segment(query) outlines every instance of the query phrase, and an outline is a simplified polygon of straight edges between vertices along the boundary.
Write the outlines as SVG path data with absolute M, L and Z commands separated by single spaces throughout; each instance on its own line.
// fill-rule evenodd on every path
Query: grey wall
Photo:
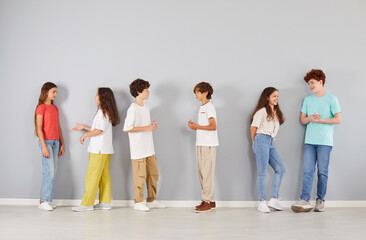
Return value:
M 280 104 L 286 118 L 275 144 L 283 160 L 287 170 L 281 189 L 281 196 L 285 201 L 298 199 L 301 189 L 302 158 L 305 127 L 299 124 L 299 113 L 303 98 L 310 93 L 303 79 L 304 74 L 312 68 L 322 68 L 327 75 L 326 90 L 338 97 L 343 113 L 343 123 L 335 128 L 335 145 L 332 152 L 327 200 L 366 200 L 364 173 L 366 168 L 365 147 L 365 119 L 364 102 L 366 50 L 366 2 L 361 0 L 339 1 L 330 0 L 284 1 L 162 1 L 1 1 L 0 2 L 0 191 L 0 198 L 39 198 L 41 171 L 40 151 L 34 133 L 33 116 L 42 83 L 49 80 L 59 85 L 56 103 L 60 111 L 60 120 L 65 140 L 66 154 L 60 159 L 54 197 L 64 199 L 81 199 L 84 192 L 84 179 L 88 162 L 87 144 L 80 146 L 79 139 L 81 133 L 70 131 L 76 122 L 91 124 L 96 109 L 94 98 L 97 87 L 108 86 L 114 90 L 123 124 L 128 106 L 132 100 L 127 85 L 138 76 L 151 82 L 149 105 L 153 116 L 159 124 L 154 138 L 160 173 L 158 197 L 164 200 L 200 200 L 200 190 L 194 150 L 195 134 L 186 127 L 188 119 L 196 120 L 199 105 L 191 90 L 198 81 L 209 81 L 215 89 L 212 102 L 216 105 L 220 146 L 218 150 L 215 189 L 217 200 L 256 200 L 256 166 L 249 135 L 249 117 L 263 88 L 273 85 L 280 90 Z M 111 162 L 112 198 L 120 200 L 132 199 L 132 175 L 127 134 L 123 133 L 121 124 L 114 128 L 114 154 Z M 269 170 L 267 189 L 268 194 L 273 173 Z

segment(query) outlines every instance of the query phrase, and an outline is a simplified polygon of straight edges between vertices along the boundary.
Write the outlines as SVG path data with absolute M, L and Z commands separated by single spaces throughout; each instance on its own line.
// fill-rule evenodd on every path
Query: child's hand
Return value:
M 153 119 L 152 129 L 153 133 L 157 128 L 157 121 L 156 123 L 155 119 Z
M 64 149 L 64 145 L 61 145 L 59 151 L 58 156 L 63 156 L 65 151 Z
M 188 126 L 189 128 L 193 130 L 197 130 L 198 126 L 198 125 L 193 122 L 190 120 L 189 119 Z
M 316 113 L 310 116 L 309 117 L 309 121 L 314 123 L 318 123 L 320 120 L 321 119 L 319 114 Z
M 83 130 L 85 127 L 83 124 L 77 123 L 76 124 L 78 125 L 73 128 L 72 129 L 72 130 L 77 131 Z
M 47 158 L 51 157 L 49 155 L 49 151 L 47 147 L 43 148 L 45 147 L 42 147 L 42 156 Z
M 84 133 L 80 138 L 80 143 L 83 144 L 86 137 Z

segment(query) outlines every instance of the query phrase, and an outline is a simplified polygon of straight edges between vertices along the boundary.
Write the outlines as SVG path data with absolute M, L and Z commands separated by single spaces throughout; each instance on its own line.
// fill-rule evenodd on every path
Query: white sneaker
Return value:
M 48 202 L 49 205 L 54 209 L 58 208 L 57 207 L 53 202 Z
M 134 205 L 134 209 L 138 211 L 147 212 L 150 210 L 143 202 L 138 202 L 140 203 L 135 203 Z
M 71 209 L 76 212 L 80 212 L 93 211 L 94 209 L 94 207 L 93 206 L 89 206 L 79 205 L 80 206 L 74 207 Z
M 260 201 L 258 205 L 258 211 L 264 213 L 270 213 L 270 210 L 267 205 L 265 201 Z
M 95 205 L 94 204 L 94 209 L 97 210 L 111 210 L 112 208 L 111 209 L 111 204 L 109 203 L 100 203 L 102 202 L 99 203 Z
M 155 200 L 151 202 L 147 202 L 147 207 L 151 209 L 153 208 L 157 208 L 160 209 L 167 208 L 165 207 L 167 206 L 159 201 Z
M 47 202 L 43 202 L 39 204 L 38 207 L 39 210 L 48 211 L 52 211 L 53 209 L 51 205 Z
M 283 208 L 279 200 L 275 198 L 271 198 L 268 204 L 268 207 L 278 211 L 282 211 L 283 209 Z

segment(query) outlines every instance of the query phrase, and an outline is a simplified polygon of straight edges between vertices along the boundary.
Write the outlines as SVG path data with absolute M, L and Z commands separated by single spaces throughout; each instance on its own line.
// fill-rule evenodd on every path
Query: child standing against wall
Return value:
M 166 206 L 162 203 L 156 200 L 157 188 L 157 184 L 159 173 L 155 153 L 152 133 L 157 129 L 157 124 L 154 119 L 152 124 L 148 106 L 144 104 L 144 100 L 148 99 L 150 94 L 149 89 L 150 85 L 148 81 L 139 78 L 130 83 L 130 93 L 136 99 L 129 107 L 125 121 L 123 131 L 128 132 L 130 144 L 130 152 L 132 161 L 134 193 L 134 210 L 146 212 L 150 210 L 150 208 L 165 208 Z M 146 182 L 148 195 L 146 199 L 146 204 L 143 202 L 144 198 L 145 180 Z
M 324 199 L 326 194 L 328 175 L 328 168 L 330 159 L 330 155 L 333 145 L 333 124 L 341 124 L 341 111 L 338 100 L 336 97 L 326 92 L 324 88 L 325 80 L 325 75 L 321 69 L 313 69 L 304 76 L 304 79 L 313 94 L 307 96 L 304 100 L 301 110 L 300 123 L 306 125 L 306 130 L 304 150 L 304 161 L 303 184 L 302 193 L 299 201 L 292 205 L 293 212 L 307 212 L 311 211 L 313 207 L 309 202 L 311 195 L 314 174 L 316 164 L 318 169 L 317 197 L 314 212 L 321 212 L 325 211 Z
M 252 148 L 256 158 L 257 166 L 257 187 L 259 198 L 258 211 L 265 213 L 270 213 L 269 207 L 275 210 L 283 210 L 279 200 L 279 191 L 282 179 L 285 173 L 285 169 L 278 153 L 273 145 L 273 142 L 278 132 L 280 125 L 284 123 L 283 115 L 278 104 L 279 95 L 278 90 L 272 87 L 269 87 L 264 89 L 260 97 L 257 105 L 251 117 L 251 128 L 250 126 L 251 138 L 253 143 Z M 272 192 L 270 202 L 269 200 L 268 206 L 265 201 L 265 179 L 266 177 L 268 164 L 273 168 L 275 172 L 272 184 Z
M 95 102 L 98 108 L 96 115 L 94 117 L 92 127 L 87 126 L 83 124 L 78 124 L 72 129 L 76 131 L 87 130 L 80 138 L 80 143 L 83 144 L 86 137 L 90 137 L 90 141 L 88 146 L 89 158 L 89 163 L 86 175 L 85 182 L 86 189 L 80 206 L 72 208 L 72 210 L 78 212 L 91 211 L 95 209 L 100 209 L 107 210 L 111 209 L 111 181 L 109 169 L 111 156 L 114 152 L 112 141 L 112 126 L 116 126 L 119 122 L 119 117 L 116 103 L 113 92 L 110 88 L 98 88 L 95 98 Z M 99 203 L 95 205 L 94 204 L 98 189 L 99 187 Z
M 54 183 L 57 170 L 58 156 L 62 156 L 64 153 L 64 143 L 60 124 L 59 123 L 59 115 L 58 108 L 53 104 L 57 94 L 57 87 L 54 83 L 46 82 L 42 87 L 38 103 L 35 112 L 35 120 L 36 134 L 39 139 L 39 143 L 42 153 L 42 181 L 40 198 L 40 202 L 38 209 L 47 211 L 51 211 L 57 206 L 52 203 Z
M 196 154 L 198 165 L 198 170 L 202 193 L 201 195 L 202 199 L 201 204 L 195 207 L 195 211 L 197 213 L 210 211 L 216 208 L 216 205 L 214 201 L 214 194 L 213 190 L 214 176 L 216 157 L 216 147 L 219 145 L 217 131 L 217 120 L 215 106 L 210 102 L 213 92 L 213 88 L 208 82 L 201 82 L 196 85 L 193 90 L 197 100 L 201 102 L 201 106 L 198 113 L 198 125 L 190 120 L 188 123 L 188 127 L 193 130 L 196 130 Z

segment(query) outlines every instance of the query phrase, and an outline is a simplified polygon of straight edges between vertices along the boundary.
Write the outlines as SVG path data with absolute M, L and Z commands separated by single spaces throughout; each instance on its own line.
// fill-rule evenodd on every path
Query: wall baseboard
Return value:
M 217 207 L 245 208 L 257 207 L 258 201 L 216 201 Z M 36 205 L 39 203 L 39 199 L 30 199 L 8 198 L 0 198 L 0 205 Z M 366 207 L 366 201 L 326 201 L 326 207 Z M 191 207 L 197 205 L 201 201 L 165 201 L 161 200 L 169 207 Z M 59 206 L 75 206 L 80 204 L 81 199 L 54 199 L 53 203 Z M 133 200 L 112 200 L 112 206 L 119 207 L 130 207 L 134 205 Z M 280 201 L 284 207 L 290 207 L 296 201 Z M 312 204 L 315 204 L 315 201 L 311 201 Z M 96 203 L 98 202 L 96 199 Z

